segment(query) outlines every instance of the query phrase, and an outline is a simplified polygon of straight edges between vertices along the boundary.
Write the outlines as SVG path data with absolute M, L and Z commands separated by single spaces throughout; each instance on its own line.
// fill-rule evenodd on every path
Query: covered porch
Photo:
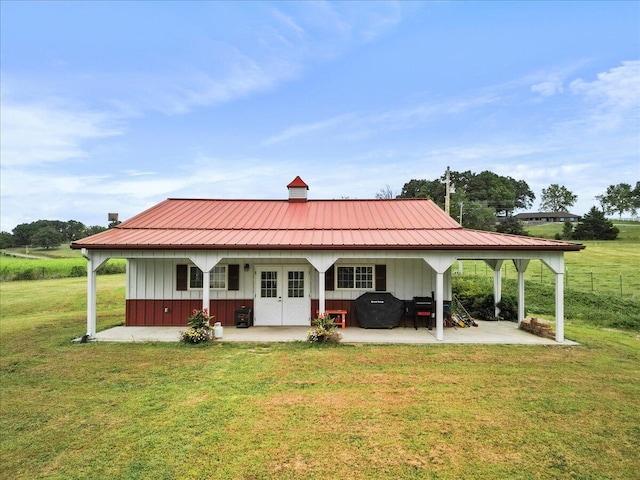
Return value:
M 342 335 L 342 343 L 349 344 L 501 344 L 528 345 L 552 345 L 557 344 L 555 340 L 537 336 L 519 329 L 516 323 L 500 321 L 478 321 L 479 326 L 475 328 L 446 328 L 446 334 L 442 340 L 438 340 L 435 331 L 430 331 L 425 328 L 418 329 L 402 327 L 390 329 L 367 329 L 356 327 L 349 327 L 339 331 Z M 309 327 L 256 327 L 246 328 L 224 327 L 223 337 L 215 342 L 239 342 L 260 343 L 305 341 Z M 122 326 L 108 329 L 95 334 L 93 341 L 104 342 L 179 342 L 180 333 L 188 327 L 126 327 Z M 562 345 L 578 345 L 575 341 L 565 340 Z
M 208 273 L 222 261 L 230 259 L 251 263 L 251 274 L 255 265 L 262 261 L 274 262 L 276 258 L 280 262 L 304 262 L 313 268 L 317 291 L 317 311 L 324 312 L 327 308 L 327 293 L 325 287 L 325 276 L 328 269 L 342 259 L 359 261 L 365 257 L 373 261 L 404 260 L 428 265 L 433 275 L 433 281 L 429 290 L 433 289 L 436 307 L 435 330 L 431 336 L 440 341 L 445 341 L 444 302 L 451 300 L 451 266 L 458 260 L 484 260 L 494 272 L 493 292 L 496 304 L 501 301 L 502 291 L 500 271 L 504 261 L 512 261 L 518 272 L 518 324 L 524 319 L 525 307 L 525 295 L 524 274 L 531 259 L 540 259 L 555 275 L 555 298 L 556 302 L 555 322 L 556 342 L 564 342 L 564 293 L 563 289 L 564 267 L 564 251 L 514 250 L 509 249 L 412 251 L 402 250 L 388 251 L 372 250 L 364 254 L 360 251 L 290 251 L 285 253 L 267 250 L 249 251 L 244 250 L 208 251 L 166 251 L 159 255 L 157 251 L 141 250 L 82 250 L 88 261 L 88 298 L 87 333 L 91 339 L 96 337 L 96 269 L 110 258 L 142 259 L 151 258 L 187 258 L 204 272 L 202 294 L 198 303 L 210 311 L 211 302 Z M 393 289 L 388 288 L 392 294 L 399 296 Z M 496 306 L 496 317 L 500 314 Z M 254 298 L 255 290 L 250 295 Z M 448 336 L 452 329 L 447 329 Z

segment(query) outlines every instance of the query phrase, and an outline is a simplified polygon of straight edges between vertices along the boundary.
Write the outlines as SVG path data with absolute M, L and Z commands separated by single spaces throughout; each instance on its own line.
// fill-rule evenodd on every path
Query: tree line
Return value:
M 536 197 L 525 181 L 487 171 L 476 173 L 469 171 L 462 172 L 450 171 L 450 214 L 467 228 L 516 234 L 527 235 L 522 223 L 513 216 L 514 211 L 529 209 Z M 601 208 L 593 207 L 581 220 L 575 228 L 570 222 L 566 222 L 561 237 L 565 239 L 615 239 L 618 231 L 604 215 L 617 214 L 621 217 L 625 212 L 635 216 L 640 209 L 640 182 L 636 182 L 635 187 L 625 183 L 609 186 L 604 194 L 596 196 Z M 16 226 L 11 233 L 0 231 L 0 248 L 21 247 L 31 246 L 35 247 L 52 248 L 107 230 L 104 226 L 86 226 L 80 221 L 39 220 Z M 375 195 L 378 199 L 405 198 L 429 198 L 444 209 L 446 192 L 445 173 L 440 177 L 432 180 L 422 179 L 412 179 L 404 184 L 400 193 L 396 196 L 388 185 Z M 577 195 L 560 185 L 553 184 L 542 190 L 541 210 L 551 212 L 567 212 L 577 202 Z M 110 229 L 120 222 L 116 221 L 109 224 Z
M 525 181 L 487 171 L 476 173 L 469 171 L 461 172 L 449 171 L 450 188 L 450 215 L 467 228 L 523 235 L 527 234 L 521 221 L 513 216 L 515 210 L 525 210 L 531 207 L 536 196 Z M 625 183 L 609 186 L 604 194 L 596 197 L 600 204 L 600 209 L 593 207 L 575 227 L 567 221 L 560 238 L 581 240 L 590 239 L 615 239 L 619 230 L 604 215 L 618 214 L 620 218 L 625 211 L 635 216 L 640 209 L 640 182 L 636 182 L 635 188 Z M 400 193 L 396 196 L 388 185 L 376 194 L 376 198 L 429 198 L 444 209 L 446 192 L 446 173 L 440 177 L 432 180 L 424 179 L 412 179 L 404 184 Z M 542 189 L 541 210 L 547 212 L 567 212 L 576 202 L 578 197 L 564 186 L 557 184 Z
M 33 222 L 20 224 L 13 229 L 11 233 L 4 231 L 0 233 L 0 248 L 21 247 L 31 246 L 35 247 L 52 248 L 57 247 L 64 243 L 69 243 L 106 230 L 104 226 L 86 226 L 81 222 L 73 220 L 66 221 L 52 220 L 38 220 Z M 113 222 L 107 228 L 112 228 L 117 223 Z

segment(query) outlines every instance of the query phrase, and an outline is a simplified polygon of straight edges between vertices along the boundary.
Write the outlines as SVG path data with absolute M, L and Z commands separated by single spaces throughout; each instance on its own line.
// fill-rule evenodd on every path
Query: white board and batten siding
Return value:
M 128 260 L 128 268 L 127 299 L 166 300 L 194 300 L 202 298 L 202 289 L 190 289 L 179 292 L 176 287 L 176 266 L 180 264 L 191 264 L 188 260 L 177 258 L 135 258 Z M 437 274 L 421 259 L 388 259 L 372 258 L 352 260 L 341 259 L 334 265 L 386 265 L 386 290 L 399 299 L 409 300 L 416 296 L 428 296 L 435 288 Z M 260 265 L 275 264 L 274 259 L 223 259 L 219 265 L 240 264 L 240 281 L 239 290 L 234 291 L 210 289 L 210 300 L 223 299 L 245 299 L 254 297 L 255 284 L 254 280 L 255 266 Z M 336 290 L 326 292 L 326 298 L 332 300 L 353 300 L 368 290 Z M 311 267 L 310 294 L 313 299 L 319 297 L 318 271 Z M 279 259 L 283 265 L 308 265 L 305 259 Z M 450 276 L 445 274 L 444 296 L 450 299 L 451 285 Z M 248 263 L 250 271 L 245 271 L 243 266 Z

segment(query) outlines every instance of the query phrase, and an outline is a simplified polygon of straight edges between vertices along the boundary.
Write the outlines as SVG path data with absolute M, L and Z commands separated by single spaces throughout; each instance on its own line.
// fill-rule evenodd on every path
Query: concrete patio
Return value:
M 398 344 L 504 344 L 539 345 L 579 345 L 569 340 L 559 343 L 552 339 L 542 338 L 519 329 L 515 323 L 492 321 L 478 321 L 478 327 L 462 328 L 444 328 L 444 341 L 438 341 L 435 336 L 435 329 L 431 331 L 424 328 L 417 330 L 413 328 L 398 327 L 393 329 L 367 329 L 352 327 L 340 330 L 343 343 Z M 246 328 L 224 327 L 223 338 L 215 341 L 228 342 L 280 342 L 305 341 L 309 327 L 254 327 Z M 104 342 L 179 342 L 180 334 L 188 327 L 130 327 L 118 326 L 97 333 L 93 341 Z

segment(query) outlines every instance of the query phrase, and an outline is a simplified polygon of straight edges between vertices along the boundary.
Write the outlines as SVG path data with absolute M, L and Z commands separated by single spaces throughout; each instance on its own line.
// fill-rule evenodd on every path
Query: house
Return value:
M 515 215 L 515 218 L 528 224 L 549 223 L 558 222 L 563 223 L 567 220 L 574 223 L 580 221 L 580 216 L 578 215 L 567 212 L 533 212 L 529 213 L 520 213 Z
M 495 302 L 501 299 L 501 266 L 504 261 L 513 261 L 518 271 L 520 321 L 524 316 L 524 273 L 531 259 L 541 259 L 556 275 L 556 340 L 563 341 L 563 294 L 564 252 L 577 251 L 585 247 L 574 243 L 464 229 L 429 199 L 357 200 L 311 200 L 307 198 L 309 187 L 299 176 L 288 185 L 289 198 L 281 200 L 168 199 L 107 231 L 73 242 L 72 248 L 81 249 L 88 262 L 87 336 L 94 337 L 96 330 L 96 270 L 111 257 L 127 259 L 126 302 L 126 326 L 183 325 L 193 308 L 206 308 L 224 325 L 234 325 L 234 311 L 243 307 L 252 309 L 254 326 L 310 325 L 317 312 L 338 309 L 347 310 L 347 326 L 359 325 L 353 302 L 365 292 L 389 292 L 402 301 L 435 292 L 436 314 L 436 338 L 443 340 L 443 307 L 451 298 L 451 266 L 457 259 L 482 259 L 493 269 Z

